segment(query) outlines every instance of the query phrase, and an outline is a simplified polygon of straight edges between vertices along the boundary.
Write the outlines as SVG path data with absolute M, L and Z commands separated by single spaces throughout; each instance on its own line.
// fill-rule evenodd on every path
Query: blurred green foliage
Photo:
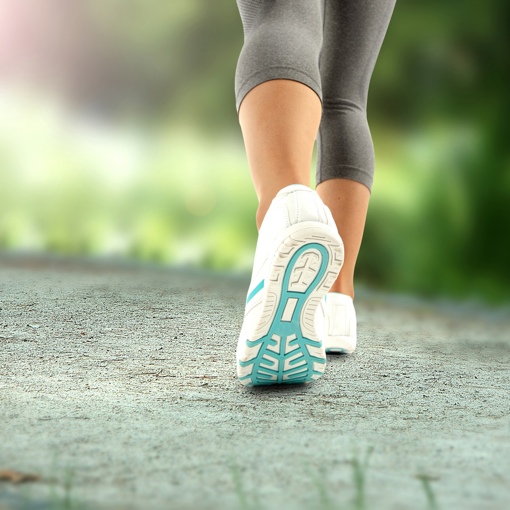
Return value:
M 4 249 L 26 249 L 78 254 L 112 254 L 162 262 L 194 264 L 212 268 L 250 270 L 257 236 L 255 224 L 256 201 L 234 105 L 234 73 L 243 40 L 242 26 L 235 1 L 96 0 L 77 3 L 86 30 L 76 31 L 101 41 L 107 72 L 98 72 L 91 88 L 74 95 L 72 116 L 42 85 L 30 92 L 20 87 L 0 87 L 0 246 Z M 470 3 L 409 0 L 397 3 L 371 82 L 368 112 L 376 153 L 376 174 L 368 218 L 356 272 L 357 280 L 384 289 L 461 298 L 478 297 L 497 303 L 510 300 L 509 228 L 510 158 L 506 127 L 509 116 L 508 63 L 510 5 L 502 0 Z

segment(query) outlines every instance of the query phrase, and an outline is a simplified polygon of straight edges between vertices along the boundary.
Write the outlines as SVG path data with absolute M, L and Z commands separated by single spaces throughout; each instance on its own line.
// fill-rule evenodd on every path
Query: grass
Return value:
M 327 474 L 326 470 L 324 466 L 320 466 L 318 473 L 311 471 L 309 467 L 305 466 L 306 471 L 308 475 L 311 479 L 317 491 L 319 499 L 318 507 L 322 510 L 332 510 L 339 507 L 334 505 L 334 503 L 329 493 L 326 480 L 327 480 Z
M 439 510 L 439 506 L 438 506 L 436 498 L 431 486 L 431 482 L 434 478 L 428 475 L 421 473 L 416 476 L 420 481 L 423 489 L 425 493 L 429 510 Z
M 355 510 L 366 510 L 366 475 L 368 467 L 369 458 L 373 451 L 373 446 L 368 449 L 362 462 L 356 454 L 351 461 L 353 470 L 353 478 L 355 490 L 354 505 Z
M 230 467 L 234 484 L 234 489 L 240 505 L 239 510 L 262 510 L 259 499 L 257 494 L 248 495 L 243 485 L 240 467 L 234 462 L 232 462 Z
M 319 510 L 371 510 L 377 507 L 367 504 L 367 479 L 370 457 L 373 452 L 373 447 L 368 447 L 362 458 L 356 452 L 350 460 L 352 481 L 350 488 L 351 496 L 351 502 L 344 502 L 346 495 L 340 494 L 342 501 L 337 497 L 332 496 L 327 471 L 322 465 L 317 472 L 312 470 L 308 465 L 304 468 L 316 492 L 316 500 L 313 504 L 313 508 Z M 59 483 L 57 478 L 52 478 L 50 482 L 50 493 L 49 502 L 31 496 L 29 486 L 20 491 L 17 498 L 7 499 L 1 510 L 87 510 L 91 508 L 75 498 L 72 491 L 75 479 L 74 471 L 66 467 Z M 261 503 L 259 495 L 254 491 L 248 491 L 243 483 L 242 470 L 236 462 L 230 461 L 230 468 L 233 484 L 234 494 L 238 503 L 237 510 L 263 510 L 267 507 Z M 420 480 L 425 497 L 426 510 L 440 510 L 431 482 L 434 478 L 423 473 L 415 476 Z M 167 510 L 174 510 L 176 507 L 170 506 Z M 420 508 L 420 504 L 416 504 L 414 508 Z M 289 505 L 293 504 L 289 500 Z
M 88 507 L 74 497 L 73 490 L 75 479 L 75 472 L 69 465 L 61 466 L 59 460 L 59 454 L 55 452 L 52 458 L 51 465 L 48 475 L 41 478 L 37 485 L 48 489 L 48 497 L 33 494 L 33 485 L 29 483 L 20 484 L 19 491 L 12 491 L 3 497 L 2 492 L 0 492 L 0 510 L 88 510 Z
M 348 462 L 352 468 L 352 501 L 348 503 L 341 502 L 332 496 L 330 491 L 327 471 L 322 465 L 317 472 L 311 470 L 309 466 L 305 466 L 305 470 L 315 488 L 317 496 L 317 502 L 313 504 L 313 508 L 320 510 L 375 510 L 376 506 L 367 505 L 367 477 L 370 457 L 375 449 L 371 445 L 365 452 L 362 459 L 357 451 Z M 231 471 L 235 490 L 239 503 L 239 510 L 262 510 L 266 507 L 261 505 L 259 496 L 255 494 L 249 495 L 243 485 L 240 466 L 231 462 Z M 431 482 L 434 478 L 425 474 L 420 474 L 416 476 L 420 481 L 425 495 L 426 510 L 440 510 Z M 417 504 L 414 508 L 420 508 Z

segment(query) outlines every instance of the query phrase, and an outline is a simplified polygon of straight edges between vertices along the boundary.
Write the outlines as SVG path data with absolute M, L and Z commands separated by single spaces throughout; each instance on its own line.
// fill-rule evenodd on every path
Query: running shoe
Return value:
M 336 279 L 343 264 L 344 248 L 330 210 L 322 201 L 317 192 L 302 184 L 292 184 L 280 190 L 272 201 L 260 228 L 255 253 L 251 281 L 247 292 L 244 318 L 237 346 L 237 375 L 243 385 L 252 386 L 287 383 L 307 383 L 317 379 L 324 373 L 326 361 L 325 348 L 316 330 L 315 315 L 317 307 Z
M 356 314 L 352 298 L 348 295 L 337 292 L 329 292 L 324 297 L 316 310 L 316 322 L 326 353 L 353 353 L 356 347 L 357 329 Z

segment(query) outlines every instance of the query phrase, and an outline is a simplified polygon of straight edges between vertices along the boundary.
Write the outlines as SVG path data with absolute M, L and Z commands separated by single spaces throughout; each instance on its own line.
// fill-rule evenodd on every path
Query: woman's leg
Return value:
M 323 97 L 322 116 L 317 139 L 317 159 L 316 190 L 332 213 L 345 248 L 345 258 L 341 273 L 329 292 L 340 292 L 354 297 L 354 270 L 361 243 L 373 180 L 375 161 L 373 144 L 367 120 L 366 108 L 370 79 L 394 9 L 395 0 L 324 0 L 324 17 L 323 44 L 320 59 L 320 69 Z
M 244 31 L 244 44 L 237 64 L 235 82 L 236 104 L 246 149 L 248 161 L 259 203 L 256 220 L 258 230 L 273 198 L 279 190 L 290 184 L 297 183 L 310 186 L 310 168 L 313 149 L 321 117 L 321 93 L 319 69 L 319 59 L 322 43 L 322 31 L 323 15 L 321 0 L 237 0 Z
M 255 189 L 259 202 L 256 218 L 257 229 L 259 229 L 271 202 L 279 190 L 291 184 L 297 183 L 310 186 L 310 168 L 313 150 L 321 115 L 320 99 L 309 87 L 295 81 L 277 79 L 265 82 L 255 87 L 244 100 L 239 115 L 239 120 L 242 130 L 250 169 Z
M 370 192 L 366 186 L 350 179 L 344 178 L 335 178 L 324 181 L 316 189 L 323 202 L 330 208 L 338 230 L 344 244 L 344 263 L 337 279 L 332 286 L 329 292 L 338 292 L 349 295 L 354 300 L 354 270 L 362 239 L 370 196 Z

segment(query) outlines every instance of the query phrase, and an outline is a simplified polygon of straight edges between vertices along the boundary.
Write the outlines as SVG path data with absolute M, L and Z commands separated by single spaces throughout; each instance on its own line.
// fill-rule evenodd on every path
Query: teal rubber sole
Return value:
M 330 348 L 326 349 L 326 351 L 327 354 L 347 354 L 349 353 L 346 349 L 338 348 Z
M 240 381 L 247 386 L 253 386 L 284 383 L 304 383 L 317 379 L 322 375 L 326 361 L 325 354 L 321 341 L 309 338 L 302 332 L 301 313 L 304 305 L 313 293 L 321 298 L 329 289 L 324 287 L 323 283 L 325 274 L 330 262 L 330 255 L 328 249 L 322 244 L 314 242 L 309 242 L 300 247 L 292 256 L 283 274 L 280 297 L 275 314 L 268 331 L 264 336 L 256 340 L 246 340 L 247 346 L 251 348 L 258 347 L 258 351 L 254 358 L 247 361 L 238 361 L 244 372 L 251 372 L 241 377 Z M 306 252 L 313 252 L 314 256 L 320 253 L 320 264 L 313 279 L 303 290 L 295 290 L 296 285 L 291 282 L 291 276 L 299 275 L 304 271 L 299 267 L 294 267 Z

